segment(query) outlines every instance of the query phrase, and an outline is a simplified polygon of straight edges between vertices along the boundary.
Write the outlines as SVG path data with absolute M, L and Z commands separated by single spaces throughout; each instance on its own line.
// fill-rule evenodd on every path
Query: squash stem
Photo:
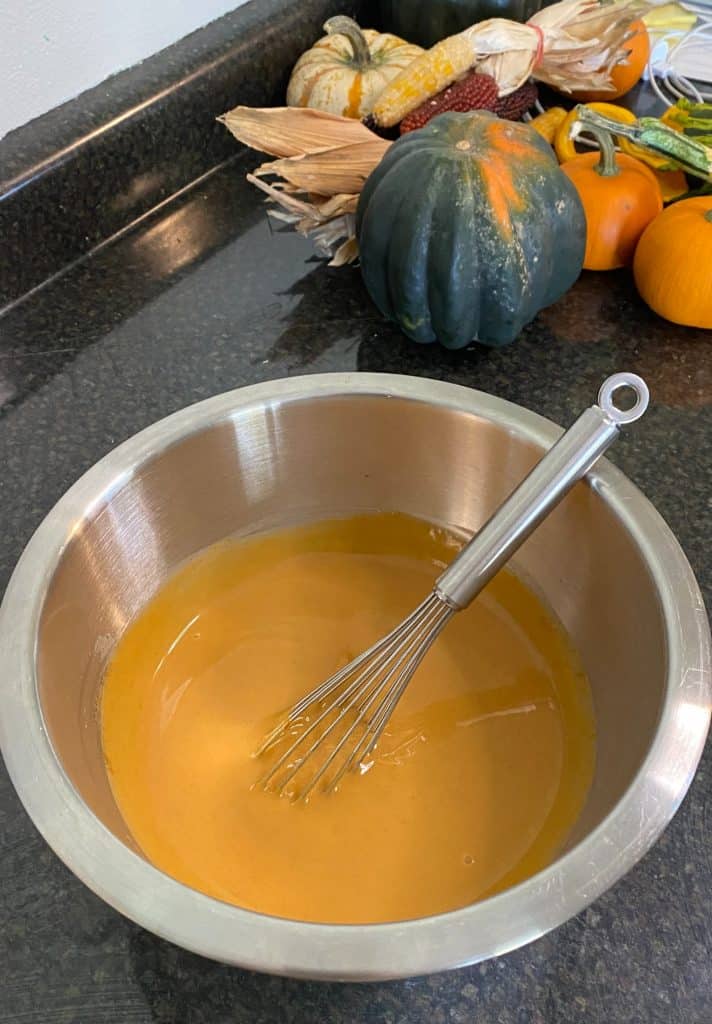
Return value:
M 600 152 L 600 159 L 593 169 L 600 175 L 604 177 L 613 177 L 619 174 L 620 170 L 617 164 L 613 138 L 609 132 L 598 125 L 578 119 L 572 124 L 571 137 L 574 138 L 584 130 L 595 138 L 598 143 Z
M 610 132 L 613 136 L 625 138 L 651 152 L 668 158 L 685 171 L 706 181 L 712 181 L 712 147 L 705 146 L 697 140 L 671 128 L 658 118 L 644 117 L 631 124 L 619 123 L 580 104 L 576 109 L 577 119 L 572 130 L 577 134 L 584 130 L 593 132 L 594 127 Z
M 371 63 L 371 56 L 368 44 L 359 25 L 352 19 L 344 15 L 337 15 L 327 20 L 323 27 L 327 34 L 341 34 L 347 38 L 354 54 L 350 65 L 361 71 Z
M 711 209 L 707 211 L 706 211 L 704 215 L 705 219 L 709 222 L 712 223 L 712 209 Z

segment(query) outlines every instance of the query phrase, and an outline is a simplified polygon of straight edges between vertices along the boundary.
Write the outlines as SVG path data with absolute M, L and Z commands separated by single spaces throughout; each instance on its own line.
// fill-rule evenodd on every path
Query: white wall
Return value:
M 112 74 L 133 65 L 236 7 L 247 0 L 0 0 L 0 136 L 96 85 Z

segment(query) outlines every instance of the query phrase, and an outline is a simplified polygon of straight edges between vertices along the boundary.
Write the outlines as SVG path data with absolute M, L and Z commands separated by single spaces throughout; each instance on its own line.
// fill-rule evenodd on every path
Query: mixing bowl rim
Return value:
M 668 663 L 665 699 L 653 742 L 633 782 L 603 822 L 551 866 L 517 886 L 471 906 L 434 917 L 377 925 L 324 925 L 270 917 L 217 901 L 175 881 L 132 852 L 98 820 L 69 780 L 44 727 L 37 686 L 36 647 L 41 610 L 49 582 L 74 531 L 148 460 L 192 435 L 259 407 L 329 398 L 364 397 L 404 399 L 481 417 L 539 447 L 549 447 L 562 431 L 549 420 L 501 398 L 451 383 L 389 374 L 321 374 L 263 382 L 209 398 L 158 421 L 122 443 L 89 469 L 51 509 L 28 543 L 9 582 L 0 611 L 0 662 L 5 668 L 0 744 L 12 781 L 32 821 L 58 856 L 89 888 L 121 913 L 158 935 L 198 954 L 252 969 L 298 977 L 337 980 L 371 980 L 412 976 L 475 962 L 517 948 L 566 921 L 616 881 L 643 856 L 672 817 L 691 781 L 705 743 L 712 700 L 709 626 L 694 574 L 670 528 L 640 491 L 606 459 L 587 478 L 637 544 L 655 584 L 665 622 Z

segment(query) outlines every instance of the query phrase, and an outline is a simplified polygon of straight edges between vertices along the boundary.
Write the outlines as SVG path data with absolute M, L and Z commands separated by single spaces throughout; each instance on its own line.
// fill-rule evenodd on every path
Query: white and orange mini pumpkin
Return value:
M 363 30 L 350 18 L 336 15 L 323 25 L 327 35 L 317 41 L 314 46 L 300 57 L 293 70 L 287 90 L 287 105 L 298 107 L 308 107 L 352 118 L 362 118 L 371 112 L 374 102 L 389 82 L 424 51 L 419 47 L 408 43 L 396 36 L 367 29 Z

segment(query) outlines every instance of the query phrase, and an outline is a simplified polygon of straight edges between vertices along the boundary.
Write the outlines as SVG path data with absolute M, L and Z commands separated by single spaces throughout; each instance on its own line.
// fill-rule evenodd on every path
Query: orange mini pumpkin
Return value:
M 663 207 L 661 188 L 653 172 L 638 160 L 625 154 L 616 154 L 611 136 L 606 132 L 595 130 L 586 125 L 586 130 L 595 135 L 599 143 L 601 153 L 591 152 L 577 156 L 561 165 L 562 172 L 568 176 L 578 191 L 586 216 L 587 233 L 584 268 L 591 270 L 608 270 L 632 264 L 637 241 L 649 223 L 659 214 Z
M 712 330 L 712 196 L 699 196 L 675 202 L 649 224 L 644 232 L 636 250 L 633 269 L 636 285 L 641 296 L 650 308 L 669 321 L 687 326 Z
M 629 52 L 625 62 L 619 62 L 611 69 L 610 76 L 613 87 L 612 91 L 600 90 L 586 90 L 572 94 L 575 99 L 581 102 L 599 101 L 612 101 L 628 93 L 639 81 L 647 64 L 650 54 L 650 41 L 646 27 L 642 20 L 636 20 L 630 24 L 631 36 L 624 45 Z

